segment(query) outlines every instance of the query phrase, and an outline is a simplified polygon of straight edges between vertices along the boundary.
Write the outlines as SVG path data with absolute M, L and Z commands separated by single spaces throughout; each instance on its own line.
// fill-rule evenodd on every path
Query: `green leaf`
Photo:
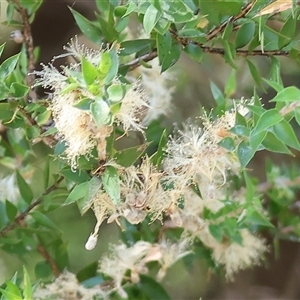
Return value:
M 177 33 L 178 36 L 184 38 L 193 38 L 198 41 L 201 40 L 204 42 L 205 42 L 206 38 L 204 33 L 199 30 L 195 29 L 181 29 L 183 30 L 179 30 Z M 193 46 L 198 46 L 196 47 L 200 48 L 199 46 L 195 45 Z M 192 44 L 187 44 L 190 45 L 194 45 Z
M 269 109 L 262 114 L 258 120 L 256 125 L 254 129 L 253 135 L 258 133 L 269 128 L 277 123 L 279 123 L 283 118 L 283 116 L 275 109 Z
M 274 125 L 273 126 L 273 132 L 278 139 L 282 142 L 291 147 L 299 151 L 300 151 L 300 144 L 294 131 L 292 126 L 285 120 L 283 119 L 281 122 Z
M 236 91 L 236 70 L 234 69 L 233 68 L 226 83 L 225 88 L 225 97 L 228 98 L 233 95 Z
M 124 97 L 126 93 L 126 87 L 125 85 L 117 84 L 113 84 L 107 88 L 108 98 L 110 101 L 115 102 L 120 102 Z
M 23 268 L 23 274 L 24 278 L 23 289 L 23 295 L 24 299 L 32 299 L 32 292 L 31 281 L 29 275 L 24 265 Z
M 229 137 L 227 137 L 223 139 L 219 142 L 219 146 L 220 146 L 228 150 L 229 151 L 234 151 L 236 148 L 235 143 L 233 139 Z
M 93 100 L 89 98 L 82 98 L 81 100 L 76 103 L 76 104 L 72 106 L 82 110 L 90 110 L 90 106 L 92 102 L 93 104 Z
M 137 4 L 133 3 L 135 2 L 130 1 L 129 3 L 128 1 L 128 6 L 126 12 L 123 16 L 124 17 L 125 17 L 138 10 L 138 8 Z
M 252 203 L 255 193 L 255 187 L 252 181 L 251 182 L 251 177 L 248 175 L 246 171 L 243 171 L 243 175 L 245 180 L 246 186 L 246 195 L 245 193 L 246 200 L 248 203 Z
M 15 68 L 18 61 L 19 57 L 20 54 L 16 54 L 6 59 L 0 66 L 0 77 L 2 80 L 6 78 L 8 75 L 12 73 Z
M 250 129 L 247 127 L 243 125 L 235 125 L 234 127 L 230 129 L 230 133 L 231 132 L 235 134 L 240 136 L 249 137 L 250 135 Z
M 160 167 L 161 164 L 163 160 L 166 146 L 167 146 L 167 135 L 166 130 L 165 128 L 161 135 L 157 149 L 156 153 L 151 156 L 151 161 L 155 166 Z
M 263 83 L 262 85 L 262 80 L 261 76 L 258 72 L 256 67 L 255 66 L 250 60 L 246 59 L 250 72 L 255 82 L 258 86 L 259 87 L 263 90 L 264 90 Z
M 114 159 L 116 162 L 117 163 L 125 167 L 128 167 L 134 164 L 143 154 L 147 148 L 149 144 L 147 143 L 148 144 L 144 144 L 128 148 L 118 151 L 114 154 Z
M 0 291 L 3 297 L 4 295 L 5 299 L 6 300 L 25 300 L 23 299 L 22 298 L 22 297 L 15 294 L 2 289 L 0 289 Z
M 153 40 L 147 39 L 137 39 L 139 40 L 135 40 L 125 41 L 120 44 L 120 50 L 119 55 L 121 56 L 125 56 L 133 54 L 144 49 L 145 49 L 151 45 L 152 41 Z
M 68 196 L 64 203 L 64 205 L 68 205 L 78 200 L 79 199 L 84 197 L 88 195 L 89 182 L 82 182 L 73 189 Z
M 13 82 L 10 87 L 10 92 L 12 97 L 17 98 L 22 98 L 26 96 L 30 89 L 28 86 L 21 84 L 17 82 Z
M 111 65 L 107 74 L 104 81 L 105 85 L 106 85 L 110 84 L 117 75 L 118 71 L 119 65 L 118 55 L 116 49 L 114 48 L 112 48 L 109 52 L 110 57 Z
M 269 132 L 268 132 L 262 144 L 268 151 L 279 153 L 288 154 L 292 154 L 288 148 L 277 138 L 276 137 L 273 133 Z
M 95 197 L 101 188 L 102 187 L 102 183 L 99 177 L 95 176 L 88 181 L 88 192 L 85 197 L 78 201 L 77 204 L 79 208 L 81 215 L 85 214 L 91 206 Z
M 111 43 L 112 43 L 117 39 L 119 34 L 112 25 L 105 21 L 103 18 L 99 17 L 98 16 L 98 20 L 100 24 L 102 32 L 102 34 L 105 38 L 106 42 Z
M 106 101 L 101 98 L 97 98 L 94 103 L 92 103 L 90 107 L 91 113 L 95 122 L 98 127 L 100 127 L 105 124 L 107 124 L 110 122 L 111 118 L 110 112 L 110 108 Z
M 8 24 L 8 26 L 11 22 L 15 11 L 15 4 L 13 2 L 9 2 L 7 3 L 6 14 L 6 21 Z
M 252 39 L 254 35 L 255 31 L 255 22 L 251 20 L 242 25 L 237 32 L 235 44 L 235 46 L 237 49 L 246 46 Z
M 16 299 L 18 297 L 21 297 L 21 293 L 20 290 L 17 285 L 11 282 L 12 281 L 7 281 L 5 282 L 6 284 L 6 291 L 14 295 L 15 295 Z M 13 299 L 15 299 L 14 297 Z
M 85 36 L 89 39 L 96 44 L 101 45 L 103 41 L 102 36 L 102 31 L 94 25 L 94 24 L 79 13 L 71 8 L 70 6 L 69 8 L 70 10 L 73 15 L 78 26 L 84 35 Z
M 98 266 L 98 262 L 96 261 L 86 266 L 77 273 L 76 276 L 79 282 L 82 282 L 97 275 Z
M 249 143 L 245 141 L 242 141 L 239 145 L 237 151 L 237 155 L 239 159 L 241 166 L 242 169 L 246 167 L 246 166 L 250 161 L 253 157 L 255 153 Z
M 65 142 L 61 140 L 62 141 L 58 141 L 58 142 L 55 146 L 54 150 L 54 154 L 57 156 L 61 154 L 66 150 L 66 146 Z
M 6 212 L 6 207 L 4 202 L 0 201 L 0 228 L 1 228 L 6 225 L 7 225 L 10 220 L 9 220 L 7 215 Z
M 140 275 L 139 287 L 143 292 L 145 294 L 150 298 L 148 299 L 155 300 L 161 299 L 166 300 L 171 300 L 170 296 L 168 294 L 165 290 L 162 285 L 157 282 L 157 281 L 150 277 L 145 275 Z
M 14 114 L 14 112 L 12 108 L 11 107 L 10 103 L 0 103 L 0 120 L 1 120 L 5 123 L 7 121 L 11 120 Z
M 37 116 L 36 121 L 39 126 L 41 126 L 48 122 L 52 114 L 50 110 L 45 110 L 45 111 Z
M 289 102 L 300 101 L 300 90 L 294 86 L 290 86 L 280 91 L 274 98 L 269 101 L 271 102 Z
M 6 213 L 6 214 L 10 221 L 13 221 L 17 214 L 18 210 L 16 206 L 11 202 L 7 200 L 5 201 Z
M 232 35 L 233 28 L 233 24 L 230 22 L 228 22 L 224 30 L 222 35 L 222 39 L 226 40 L 230 39 L 231 33 Z
M 213 81 L 210 81 L 210 87 L 213 97 L 216 102 L 218 106 L 219 108 L 219 106 L 224 109 L 225 108 L 226 100 L 222 92 L 218 87 Z
M 45 161 L 44 172 L 43 171 L 44 185 L 44 189 L 46 190 L 49 186 L 50 170 L 50 157 L 47 157 Z
M 218 0 L 210 1 L 202 0 L 198 2 L 200 6 L 201 14 L 206 16 L 210 24 L 218 26 L 222 22 L 222 18 L 225 16 L 229 16 L 238 14 L 240 10 L 242 3 L 241 1 L 237 0 Z
M 172 38 L 170 32 L 166 32 L 164 35 L 158 34 L 157 35 L 156 40 L 158 55 L 158 57 L 160 64 L 161 65 L 168 55 L 170 51 L 172 43 Z
M 300 108 L 299 107 L 295 109 L 294 112 L 295 119 L 298 125 L 300 125 Z
M 278 39 L 278 43 L 279 49 L 280 49 L 286 46 L 291 42 L 294 37 L 296 28 L 296 24 L 297 20 L 293 14 L 291 14 L 282 27 L 279 33 Z
M 32 201 L 33 197 L 33 193 L 31 189 L 24 179 L 23 178 L 19 173 L 17 170 L 16 175 L 17 182 L 19 189 L 20 193 L 22 197 L 28 204 Z
M 186 53 L 193 59 L 199 63 L 202 61 L 203 57 L 203 50 L 199 47 L 198 46 L 191 43 L 190 43 L 185 47 L 184 48 L 184 52 Z
M 223 237 L 224 233 L 222 226 L 223 225 L 217 224 L 210 224 L 209 227 L 209 231 L 212 236 L 219 242 L 222 242 Z
M 101 59 L 99 63 L 98 70 L 101 76 L 101 77 L 105 78 L 107 75 L 112 65 L 111 57 L 110 53 L 106 51 L 101 54 Z
M 42 278 L 40 279 L 46 278 L 52 275 L 52 271 L 51 267 L 47 261 L 40 261 L 42 262 L 38 262 L 35 266 L 34 273 L 35 271 L 35 277 L 38 278 Z
M 66 168 L 61 170 L 60 172 L 65 178 L 70 180 L 76 183 L 81 183 L 90 180 L 90 177 L 86 171 L 82 170 L 77 170 L 79 169 L 73 170 L 72 170 L 68 167 Z
M 178 60 L 180 56 L 181 52 L 181 45 L 175 42 L 172 44 L 168 54 L 162 62 L 161 67 L 161 72 L 162 72 L 166 71 L 169 67 L 173 66 Z
M 115 205 L 118 205 L 120 201 L 120 192 L 119 177 L 117 171 L 114 167 L 110 166 L 108 166 L 102 176 L 102 180 L 103 186 L 105 190 L 112 200 Z
M 59 227 L 47 216 L 45 214 L 38 211 L 32 211 L 34 212 L 30 212 L 31 217 L 39 224 L 44 227 L 60 231 Z
M 260 213 L 255 210 L 249 214 L 247 214 L 247 216 L 245 220 L 245 222 L 248 222 L 254 225 L 263 226 L 267 227 L 274 228 L 273 224 L 269 221 L 267 217 Z
M 257 133 L 250 136 L 250 142 L 252 149 L 253 152 L 256 152 L 259 147 L 260 147 L 262 142 L 266 136 L 267 134 L 267 132 L 265 131 L 261 131 Z
M 272 55 L 271 60 L 272 65 L 271 63 L 270 76 L 270 80 L 277 83 L 278 85 L 279 83 L 282 87 L 281 89 L 283 89 L 283 82 L 282 84 L 281 73 L 280 62 L 274 55 L 273 57 Z
M 151 4 L 150 4 L 145 13 L 143 20 L 143 25 L 146 33 L 149 35 L 155 26 L 157 22 L 161 16 L 161 13 Z
M 284 89 L 282 85 L 274 81 L 265 79 L 264 77 L 263 79 L 264 81 L 278 93 Z
M 225 62 L 229 64 L 232 68 L 236 69 L 237 68 L 234 62 L 234 61 L 236 54 L 235 47 L 234 49 L 233 45 L 226 40 L 221 40 L 221 42 L 224 48 L 225 52 L 224 56 Z
M 82 71 L 83 77 L 87 85 L 91 85 L 95 80 L 97 77 L 98 72 L 97 71 L 94 65 L 87 60 L 83 55 L 81 61 L 82 67 Z

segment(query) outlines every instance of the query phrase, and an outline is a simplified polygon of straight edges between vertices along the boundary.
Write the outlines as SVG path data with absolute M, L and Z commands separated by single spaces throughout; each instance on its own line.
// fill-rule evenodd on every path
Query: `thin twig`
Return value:
M 34 85 L 35 80 L 35 76 L 32 72 L 36 69 L 35 68 L 34 47 L 29 18 L 28 12 L 25 8 L 21 6 L 19 0 L 11 0 L 16 6 L 19 13 L 20 13 L 22 20 L 23 24 L 23 28 L 22 30 L 24 39 L 24 43 L 26 48 L 27 58 L 27 68 L 26 83 L 30 88 L 29 97 L 30 95 L 31 100 L 35 100 L 37 99 L 37 95 L 35 90 L 36 89 L 31 87 Z
M 60 273 L 60 271 L 57 265 L 48 252 L 45 247 L 40 244 L 37 247 L 38 250 L 41 254 L 46 260 L 49 263 L 53 273 L 55 277 L 59 277 Z
M 237 49 L 235 53 L 236 53 L 237 56 L 245 56 L 243 57 L 250 56 L 268 56 L 266 57 L 275 56 L 283 56 L 288 57 L 290 53 L 288 52 L 290 51 L 274 50 L 266 51 L 258 50 L 254 50 L 250 52 L 247 50 L 245 50 Z M 224 55 L 225 53 L 225 49 L 223 48 L 213 48 L 205 46 L 198 45 L 203 51 L 207 53 Z M 198 43 L 193 43 L 196 44 Z
M 290 53 L 288 51 L 278 50 L 263 51 L 261 50 L 254 50 L 250 52 L 246 50 L 237 49 L 235 53 L 236 53 L 237 56 L 247 57 L 248 56 L 263 56 L 267 57 L 276 56 L 281 56 L 288 57 Z M 152 60 L 158 56 L 157 50 L 156 49 L 151 52 L 148 53 L 125 64 L 121 65 L 121 67 L 128 67 L 131 72 L 133 70 L 140 66 L 142 61 L 147 62 L 151 61 Z M 223 48 L 212 47 L 204 46 L 201 44 L 194 41 L 188 41 L 187 43 L 187 39 L 183 38 L 177 37 L 177 39 L 183 46 L 187 46 L 189 42 L 198 46 L 206 53 L 216 54 L 223 55 L 225 54 L 225 49 Z
M 140 66 L 142 61 L 144 62 L 148 62 L 152 60 L 158 56 L 158 54 L 156 50 L 153 50 L 153 51 L 143 55 L 135 59 L 128 63 L 121 65 L 121 67 L 128 67 L 130 71 L 135 69 Z
M 38 197 L 35 201 L 30 204 L 25 211 L 21 213 L 15 218 L 13 222 L 8 225 L 3 229 L 0 232 L 0 237 L 5 235 L 5 234 L 13 229 L 14 229 L 14 227 L 26 218 L 26 217 L 32 210 L 34 208 L 40 204 L 42 203 L 43 196 L 47 195 L 51 192 L 57 189 L 58 184 L 64 179 L 63 177 L 59 177 L 58 180 L 43 193 L 42 196 Z

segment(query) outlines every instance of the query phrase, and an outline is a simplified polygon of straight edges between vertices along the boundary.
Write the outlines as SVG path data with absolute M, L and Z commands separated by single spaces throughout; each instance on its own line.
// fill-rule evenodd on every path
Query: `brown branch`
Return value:
M 282 108 L 281 107 L 280 113 L 283 117 L 284 116 L 290 113 L 291 112 L 293 112 L 296 108 L 300 106 L 300 103 L 298 101 L 294 101 L 287 105 Z
M 40 253 L 46 260 L 49 263 L 53 273 L 55 277 L 59 277 L 60 273 L 60 271 L 57 265 L 48 252 L 45 247 L 40 244 L 37 247 L 37 248 Z
M 48 195 L 51 192 L 57 189 L 58 184 L 64 179 L 63 177 L 59 177 L 56 182 L 45 191 L 42 195 L 42 196 L 38 197 L 34 202 L 29 205 L 25 211 L 21 213 L 15 218 L 13 222 L 8 225 L 0 231 L 0 237 L 5 235 L 5 234 L 13 229 L 14 229 L 15 226 L 21 223 L 32 210 L 34 208 L 43 202 L 42 201 L 43 196 Z
M 236 49 L 236 55 L 239 56 L 245 56 L 243 57 L 250 56 L 268 56 L 266 57 L 275 56 L 284 56 L 288 57 L 290 53 L 288 52 L 290 51 L 274 50 L 265 51 L 259 50 L 254 50 L 250 52 L 247 50 Z M 225 49 L 223 48 L 207 47 L 195 42 L 191 42 L 194 44 L 198 45 L 203 51 L 207 53 L 224 55 L 225 53 Z
M 30 88 L 29 97 L 30 95 L 31 100 L 35 100 L 37 99 L 37 95 L 34 87 L 33 89 L 32 87 L 35 81 L 35 74 L 34 76 L 33 72 L 35 69 L 34 47 L 31 31 L 31 27 L 29 19 L 28 11 L 24 8 L 23 8 L 19 2 L 19 0 L 11 0 L 16 6 L 19 13 L 20 13 L 23 23 L 23 27 L 22 31 L 27 55 L 27 70 L 28 74 L 26 76 L 26 83 Z
M 24 108 L 24 107 L 19 105 L 18 108 L 19 110 L 27 120 L 29 124 L 33 126 L 37 126 L 37 122 L 31 117 Z
M 288 51 L 276 50 L 265 51 L 259 50 L 254 50 L 250 52 L 247 50 L 236 49 L 236 55 L 239 56 L 245 57 L 250 56 L 264 56 L 268 57 L 273 56 L 281 56 L 288 57 L 290 53 Z M 128 67 L 131 72 L 133 70 L 140 66 L 142 61 L 147 62 L 148 62 L 152 60 L 158 56 L 157 50 L 156 49 L 144 55 L 131 61 L 132 62 L 130 62 L 119 66 L 122 67 Z M 198 46 L 206 53 L 216 54 L 223 55 L 225 54 L 225 49 L 223 48 L 212 47 L 204 46 L 201 44 L 197 42 L 193 41 L 188 41 L 187 43 L 187 39 L 178 37 L 175 39 L 180 42 L 183 46 L 187 46 L 189 43 L 194 44 Z
M 243 7 L 240 13 L 235 16 L 233 16 L 231 17 L 216 28 L 210 31 L 207 35 L 207 41 L 209 41 L 214 38 L 225 30 L 227 24 L 232 23 L 233 23 L 239 19 L 244 17 L 252 8 L 254 5 L 256 1 L 251 1 Z
M 122 65 L 119 67 L 128 67 L 131 72 L 133 70 L 140 66 L 142 61 L 144 62 L 148 62 L 152 60 L 158 56 L 157 50 L 153 50 L 153 51 L 143 55 L 142 56 L 135 59 L 128 63 Z

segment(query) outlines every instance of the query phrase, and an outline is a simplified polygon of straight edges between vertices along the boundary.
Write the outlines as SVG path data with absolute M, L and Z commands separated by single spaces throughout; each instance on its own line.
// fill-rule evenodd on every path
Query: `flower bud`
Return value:
M 88 239 L 88 240 L 85 245 L 85 249 L 87 250 L 91 250 L 94 249 L 97 243 L 98 237 L 98 235 L 91 234 L 89 238 Z
M 14 30 L 16 31 L 12 31 L 10 34 L 10 39 L 14 41 L 16 43 L 23 43 L 24 39 L 24 37 L 21 31 L 22 30 Z

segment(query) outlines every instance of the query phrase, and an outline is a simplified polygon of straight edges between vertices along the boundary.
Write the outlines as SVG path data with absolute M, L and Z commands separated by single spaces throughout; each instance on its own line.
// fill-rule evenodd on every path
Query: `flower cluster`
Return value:
M 161 69 L 159 65 L 158 59 L 154 59 L 151 63 L 151 69 L 141 68 L 140 72 L 141 74 L 141 84 L 145 91 L 149 102 L 149 107 L 146 115 L 142 122 L 145 124 L 149 124 L 153 120 L 157 119 L 160 115 L 166 115 L 171 112 L 172 105 L 171 104 L 175 90 L 174 86 L 174 82 L 176 77 L 174 71 L 170 69 L 161 74 Z
M 77 60 L 64 68 L 60 72 L 50 64 L 35 74 L 39 75 L 39 84 L 53 91 L 52 100 L 49 106 L 59 135 L 66 145 L 66 157 L 73 169 L 77 167 L 79 156 L 90 156 L 93 149 L 97 149 L 98 161 L 104 161 L 103 169 L 114 168 L 113 188 L 101 183 L 102 175 L 94 190 L 89 191 L 87 207 L 93 209 L 97 220 L 96 225 L 85 246 L 88 251 L 96 246 L 100 226 L 106 218 L 109 223 L 124 218 L 132 224 L 142 223 L 149 214 L 151 223 L 158 219 L 162 222 L 165 216 L 170 218 L 173 226 L 183 227 L 182 239 L 178 244 L 170 245 L 162 243 L 153 245 L 147 242 L 139 242 L 129 248 L 124 245 L 115 246 L 110 257 L 104 258 L 100 264 L 100 270 L 114 279 L 115 286 L 121 296 L 126 296 L 122 283 L 127 270 L 131 270 L 131 282 L 137 282 L 140 274 L 146 271 L 146 263 L 151 260 L 157 260 L 161 266 L 158 276 L 159 280 L 164 276 L 166 269 L 186 252 L 186 244 L 195 238 L 200 239 L 204 245 L 211 249 L 212 256 L 216 262 L 225 266 L 227 277 L 231 278 L 236 271 L 259 262 L 261 255 L 266 249 L 264 241 L 252 235 L 248 229 L 238 229 L 242 242 L 238 244 L 226 238 L 220 241 L 214 237 L 210 231 L 210 225 L 222 224 L 224 216 L 208 219 L 203 217 L 205 209 L 216 215 L 226 204 L 227 196 L 230 195 L 230 200 L 237 204 L 237 209 L 229 216 L 237 221 L 242 212 L 245 201 L 242 193 L 233 194 L 228 173 L 237 174 L 240 170 L 240 165 L 235 153 L 221 146 L 220 142 L 227 137 L 236 139 L 230 130 L 235 124 L 236 113 L 243 115 L 248 113 L 243 100 L 232 109 L 214 120 L 206 116 L 202 118 L 202 126 L 187 124 L 172 137 L 167 144 L 161 170 L 157 168 L 149 157 L 145 156 L 138 165 L 124 167 L 109 159 L 106 150 L 106 138 L 111 135 L 115 125 L 122 127 L 125 133 L 131 130 L 143 133 L 146 125 L 153 119 L 166 112 L 166 107 L 170 107 L 170 103 L 174 89 L 169 89 L 169 82 L 174 79 L 170 73 L 158 74 L 158 64 L 154 63 L 152 71 L 142 70 L 142 79 L 130 85 L 121 82 L 116 73 L 113 78 L 106 75 L 115 67 L 111 64 L 112 54 L 111 49 L 89 50 L 75 42 L 66 47 L 67 55 L 73 57 Z
M 34 293 L 34 299 L 39 300 L 55 299 L 58 300 L 87 300 L 94 299 L 94 297 L 98 297 L 98 299 L 107 299 L 109 292 L 102 290 L 100 286 L 95 286 L 91 288 L 86 288 L 79 283 L 75 275 L 69 271 L 65 270 L 66 271 L 62 272 L 58 278 L 56 278 L 54 282 L 44 285 L 39 285 Z
M 163 241 L 158 244 L 153 244 L 143 241 L 136 242 L 133 246 L 129 247 L 124 244 L 115 245 L 111 246 L 110 255 L 103 257 L 99 263 L 99 271 L 109 276 L 113 279 L 115 287 L 119 295 L 123 298 L 127 298 L 127 294 L 122 286 L 124 282 L 129 280 L 133 283 L 138 283 L 140 279 L 139 275 L 148 273 L 147 262 L 156 261 L 161 266 L 157 274 L 157 280 L 161 280 L 165 276 L 166 270 L 183 257 L 191 253 L 192 252 L 188 250 L 189 244 L 187 239 L 174 243 L 170 243 Z M 130 273 L 130 278 L 125 277 L 128 270 Z
M 138 224 L 145 220 L 146 216 L 150 214 L 152 222 L 158 219 L 162 220 L 164 211 L 171 215 L 177 206 L 177 200 L 181 196 L 176 194 L 176 190 L 165 190 L 162 185 L 163 172 L 157 170 L 146 155 L 139 166 L 131 166 L 126 168 L 113 164 L 119 171 L 118 183 L 120 190 L 120 199 L 118 203 L 114 203 L 113 199 L 103 190 L 99 190 L 95 195 L 90 203 L 94 211 L 97 221 L 94 232 L 90 236 L 86 245 L 87 250 L 93 249 L 98 236 L 98 231 L 100 226 L 104 219 L 108 217 L 108 223 L 118 219 L 119 217 L 123 217 L 132 224 Z
M 89 157 L 96 146 L 98 153 L 98 160 L 106 160 L 106 139 L 111 133 L 113 129 L 113 122 L 122 126 L 126 134 L 130 130 L 143 131 L 142 120 L 149 106 L 145 94 L 141 88 L 138 81 L 132 84 L 131 89 L 120 82 L 116 75 L 109 84 L 123 87 L 127 91 L 123 98 L 118 99 L 117 104 L 115 100 L 111 100 L 107 94 L 108 85 L 103 82 L 103 70 L 98 71 L 102 59 L 109 51 L 108 49 L 92 50 L 88 49 L 83 46 L 78 45 L 77 40 L 73 41 L 64 49 L 68 52 L 53 59 L 55 59 L 65 56 L 75 57 L 75 61 L 68 66 L 64 66 L 59 72 L 52 64 L 47 65 L 43 65 L 43 70 L 34 72 L 38 78 L 36 84 L 48 88 L 53 91 L 49 107 L 58 132 L 58 137 L 66 143 L 66 156 L 67 160 L 74 170 L 78 165 L 78 158 L 82 156 Z M 88 62 L 98 75 L 95 75 L 95 80 L 91 84 L 87 84 L 82 73 L 83 63 L 83 59 Z M 98 101 L 100 104 L 93 113 L 88 104 L 84 106 L 83 102 L 94 103 Z M 100 121 L 95 119 L 100 115 Z

